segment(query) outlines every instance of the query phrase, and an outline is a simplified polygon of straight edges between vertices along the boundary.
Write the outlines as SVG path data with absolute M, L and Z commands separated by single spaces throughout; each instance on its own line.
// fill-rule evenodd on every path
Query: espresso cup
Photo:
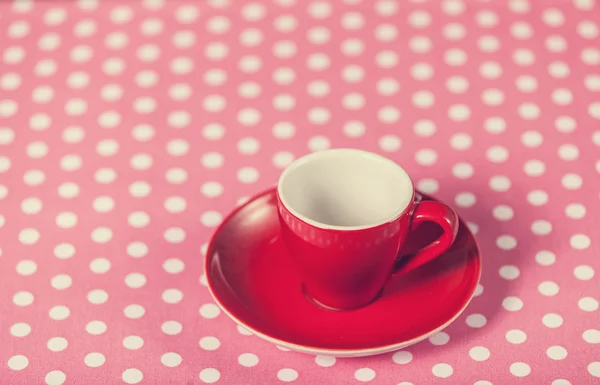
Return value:
M 346 310 L 359 308 L 374 301 L 388 281 L 425 264 L 444 253 L 453 243 L 457 233 L 459 220 L 455 212 L 447 204 L 431 201 L 416 202 L 414 185 L 406 171 L 393 161 L 377 154 L 355 149 L 330 149 L 309 154 L 294 161 L 282 172 L 277 185 L 278 215 L 281 225 L 281 237 L 295 263 L 302 278 L 305 294 L 318 305 L 331 309 Z M 443 231 L 439 238 L 420 250 L 397 269 L 398 253 L 414 228 L 423 221 L 432 221 L 440 225 Z

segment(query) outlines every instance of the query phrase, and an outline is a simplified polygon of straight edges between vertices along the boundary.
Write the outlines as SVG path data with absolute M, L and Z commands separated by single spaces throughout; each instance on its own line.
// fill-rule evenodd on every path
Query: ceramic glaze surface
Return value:
M 399 166 L 390 160 L 373 153 L 350 149 L 336 149 L 311 154 L 300 159 L 288 166 L 278 181 L 279 195 L 287 209 L 303 220 L 316 227 L 324 228 L 343 227 L 347 229 L 354 228 L 364 228 L 392 221 L 408 208 L 413 196 L 413 185 L 407 173 Z
M 332 311 L 316 306 L 306 298 L 302 290 L 302 280 L 292 259 L 283 243 L 277 213 L 277 201 L 274 189 L 254 198 L 227 219 L 221 226 L 207 252 L 207 269 L 211 291 L 225 311 L 244 326 L 281 345 L 317 354 L 358 355 L 388 352 L 426 337 L 451 321 L 463 310 L 473 295 L 480 276 L 481 262 L 476 243 L 465 225 L 461 223 L 455 244 L 446 254 L 427 265 L 410 273 L 386 287 L 378 300 L 363 308 L 351 311 Z M 427 222 L 416 231 L 403 250 L 408 254 L 423 247 L 440 235 L 440 228 Z

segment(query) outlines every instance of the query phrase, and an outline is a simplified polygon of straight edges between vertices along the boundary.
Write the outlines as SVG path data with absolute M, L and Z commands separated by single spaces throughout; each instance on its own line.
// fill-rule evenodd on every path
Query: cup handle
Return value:
M 431 221 L 441 226 L 443 231 L 440 237 L 415 253 L 407 262 L 399 267 L 392 273 L 392 277 L 396 277 L 404 274 L 433 260 L 448 250 L 455 241 L 459 226 L 459 219 L 454 210 L 447 205 L 440 202 L 430 201 L 422 201 L 418 203 L 413 214 L 409 232 L 416 229 L 420 223 Z

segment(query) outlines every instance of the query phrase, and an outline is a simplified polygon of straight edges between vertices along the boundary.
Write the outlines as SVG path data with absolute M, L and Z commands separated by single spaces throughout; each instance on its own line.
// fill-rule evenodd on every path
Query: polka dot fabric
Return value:
M 415 385 L 428 384 L 590 384 L 600 380 L 600 269 L 598 223 L 600 180 L 600 7 L 595 0 L 553 1 L 320 1 L 237 2 L 222 0 L 191 2 L 157 0 L 32 2 L 24 0 L 0 3 L 0 268 L 1 384 L 123 384 L 359 383 Z M 478 237 L 483 257 L 484 274 L 472 303 L 452 325 L 421 343 L 396 353 L 361 359 L 337 359 L 282 351 L 238 327 L 219 310 L 207 291 L 202 262 L 209 235 L 235 205 L 274 184 L 283 167 L 302 154 L 332 147 L 357 147 L 382 153 L 406 167 L 420 189 L 454 205 Z

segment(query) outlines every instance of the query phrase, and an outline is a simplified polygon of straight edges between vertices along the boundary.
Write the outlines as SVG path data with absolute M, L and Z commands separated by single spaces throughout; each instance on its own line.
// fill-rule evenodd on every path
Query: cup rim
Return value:
M 288 165 L 279 176 L 276 189 L 278 200 L 288 212 L 301 221 L 309 225 L 320 229 L 344 231 L 362 230 L 374 228 L 390 223 L 405 214 L 411 206 L 415 196 L 415 188 L 412 179 L 406 170 L 397 163 L 386 157 L 373 152 L 351 148 L 337 148 L 318 151 L 303 156 L 298 158 Z M 411 195 L 404 205 L 402 205 L 392 213 L 380 221 L 368 223 L 363 225 L 347 226 L 332 225 L 317 221 L 307 217 L 291 207 L 285 196 L 281 191 L 284 180 L 300 166 L 308 162 L 334 154 L 334 153 L 343 154 L 345 153 L 356 156 L 363 156 L 386 163 L 396 169 L 410 183 Z

